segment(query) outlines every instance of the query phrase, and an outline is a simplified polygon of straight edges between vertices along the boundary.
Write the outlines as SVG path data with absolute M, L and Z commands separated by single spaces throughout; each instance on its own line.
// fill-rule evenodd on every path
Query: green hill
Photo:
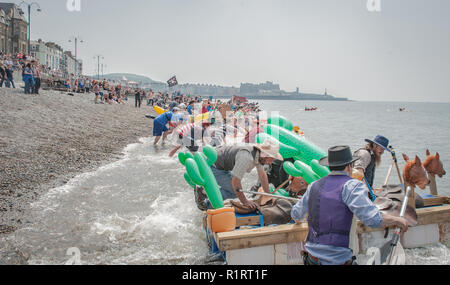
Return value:
M 114 73 L 110 74 L 107 74 L 102 77 L 105 78 L 109 80 L 122 81 L 122 80 L 133 81 L 142 84 L 146 84 L 163 83 L 161 82 L 155 81 L 148 77 L 140 75 L 125 73 Z

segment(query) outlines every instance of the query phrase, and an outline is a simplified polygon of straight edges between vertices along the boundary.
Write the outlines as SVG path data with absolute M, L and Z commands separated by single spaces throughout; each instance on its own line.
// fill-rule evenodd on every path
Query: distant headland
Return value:
M 132 84 L 142 88 L 150 88 L 156 92 L 177 91 L 194 96 L 200 96 L 224 99 L 230 99 L 235 95 L 245 97 L 250 100 L 312 100 L 335 101 L 349 101 L 348 98 L 341 98 L 330 95 L 325 89 L 324 94 L 320 94 L 304 93 L 300 92 L 299 88 L 293 92 L 289 92 L 281 90 L 280 85 L 272 82 L 267 82 L 258 84 L 246 83 L 241 83 L 241 87 L 229 87 L 210 84 L 193 84 L 189 83 L 177 85 L 176 87 L 169 88 L 168 83 L 153 80 L 148 77 L 134 74 L 124 73 L 105 74 L 102 78 L 119 82 L 124 85 Z

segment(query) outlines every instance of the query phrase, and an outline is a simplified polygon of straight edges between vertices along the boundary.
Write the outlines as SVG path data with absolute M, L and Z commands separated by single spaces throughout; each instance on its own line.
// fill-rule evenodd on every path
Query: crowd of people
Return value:
M 177 92 L 170 94 L 161 92 L 157 94 L 150 93 L 147 103 L 158 106 L 167 111 L 167 112 L 155 118 L 153 133 L 155 140 L 154 144 L 156 145 L 162 137 L 164 142 L 168 136 L 174 133 L 176 148 L 169 154 L 172 156 L 185 145 L 189 151 L 196 151 L 199 145 L 209 144 L 215 147 L 224 143 L 227 136 L 236 140 L 242 140 L 243 143 L 254 143 L 257 134 L 263 131 L 260 124 L 259 112 L 261 111 L 258 103 L 238 102 L 231 100 L 223 101 L 210 98 L 194 97 Z
M 3 83 L 8 88 L 16 88 L 16 85 L 14 81 L 14 72 L 21 73 L 23 82 L 24 82 L 25 86 L 24 90 L 25 94 L 38 94 L 41 87 L 41 73 L 43 68 L 46 68 L 39 64 L 38 61 L 31 56 L 23 55 L 25 54 L 17 54 L 12 55 L 8 54 L 0 54 L 0 87 L 3 87 Z
M 6 54 L 0 53 L 0 87 L 3 87 L 3 85 L 8 88 L 16 88 L 14 80 L 14 75 L 13 77 L 14 72 L 21 71 L 27 59 L 27 57 L 21 54 Z

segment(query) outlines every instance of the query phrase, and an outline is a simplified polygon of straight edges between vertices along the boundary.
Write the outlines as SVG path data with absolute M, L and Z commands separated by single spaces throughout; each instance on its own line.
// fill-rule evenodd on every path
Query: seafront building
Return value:
M 63 77 L 67 77 L 72 74 L 78 76 L 82 75 L 83 68 L 83 64 L 81 60 L 76 60 L 71 51 L 64 51 L 62 47 L 57 44 L 53 42 L 45 42 L 40 39 L 37 41 L 31 41 L 31 55 L 38 60 L 40 64 L 42 64 L 46 66 L 52 71 L 59 74 Z
M 13 3 L 0 3 L 0 51 L 8 54 L 19 53 L 26 54 L 28 51 L 28 23 L 24 16 L 25 13 L 23 11 L 19 6 Z

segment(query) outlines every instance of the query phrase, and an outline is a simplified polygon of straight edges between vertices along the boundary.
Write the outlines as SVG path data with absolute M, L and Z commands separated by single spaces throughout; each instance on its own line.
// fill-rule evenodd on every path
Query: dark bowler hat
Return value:
M 323 158 L 318 162 L 323 166 L 335 167 L 344 166 L 350 164 L 360 159 L 359 157 L 354 157 L 349 146 L 337 146 L 330 148 L 328 151 L 328 157 Z
M 373 141 L 368 139 L 364 140 L 369 143 L 374 143 L 380 146 L 386 150 L 390 152 L 389 147 L 388 149 L 389 144 L 389 140 L 386 137 L 379 135 L 378 136 L 377 135 Z

